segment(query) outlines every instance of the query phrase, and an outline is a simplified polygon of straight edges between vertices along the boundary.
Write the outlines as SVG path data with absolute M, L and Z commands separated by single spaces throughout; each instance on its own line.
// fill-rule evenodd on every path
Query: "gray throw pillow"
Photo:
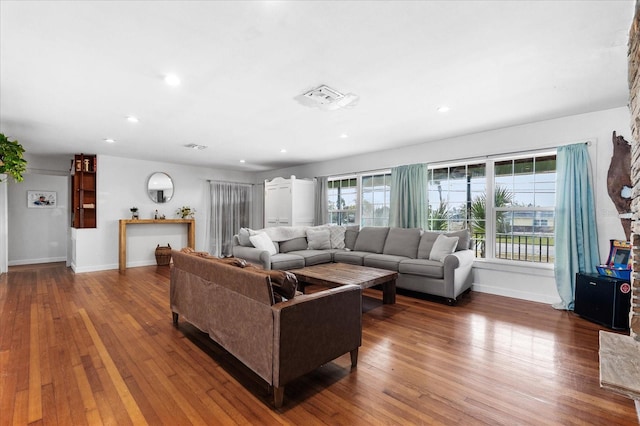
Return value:
M 437 238 L 440 234 L 438 232 L 430 231 L 425 231 L 422 235 L 420 241 L 418 249 L 418 256 L 417 254 L 418 259 L 429 259 L 429 255 L 435 242 Z
M 290 240 L 280 242 L 280 252 L 285 253 L 293 251 L 306 250 L 308 247 L 307 239 L 304 237 L 297 237 L 299 238 L 294 238 Z
M 428 259 L 443 262 L 446 256 L 452 254 L 455 250 L 458 243 L 458 237 L 448 237 L 443 234 L 440 234 L 434 243 Z
M 313 250 L 322 250 L 331 248 L 330 239 L 330 232 L 328 228 L 310 228 L 306 230 L 308 245 L 308 249 Z
M 240 245 L 248 247 L 252 247 L 253 246 L 249 238 L 251 234 L 249 228 L 240 228 L 238 235 L 238 238 Z
M 471 238 L 469 229 L 463 229 L 463 230 L 452 232 L 445 233 L 446 236 L 451 237 L 457 237 L 459 238 L 457 246 L 455 251 L 459 251 L 469 249 Z
M 389 229 L 388 227 L 363 227 L 360 231 L 356 240 L 354 251 L 363 251 L 380 254 L 383 252 L 385 242 Z
M 357 225 L 351 225 L 353 226 L 348 226 L 346 227 L 345 236 L 345 248 L 349 250 L 354 250 L 355 245 L 359 231 L 359 226 Z

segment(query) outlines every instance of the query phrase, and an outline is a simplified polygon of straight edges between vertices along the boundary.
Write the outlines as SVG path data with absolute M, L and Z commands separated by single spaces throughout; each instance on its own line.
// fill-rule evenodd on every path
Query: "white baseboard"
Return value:
M 84 267 L 78 267 L 74 264 L 70 264 L 72 269 L 76 273 L 80 273 L 93 272 L 118 269 L 120 264 L 95 265 Z M 145 261 L 127 262 L 127 268 L 157 265 L 156 260 L 143 260 Z
M 543 303 L 550 304 L 560 303 L 561 299 L 547 295 L 536 293 L 526 292 L 508 289 L 503 287 L 496 287 L 483 284 L 473 284 L 472 286 L 472 291 L 480 292 L 502 296 Z
M 51 263 L 58 262 L 66 262 L 67 258 L 65 257 L 42 258 L 38 259 L 26 259 L 9 261 L 8 266 L 30 265 L 33 264 Z

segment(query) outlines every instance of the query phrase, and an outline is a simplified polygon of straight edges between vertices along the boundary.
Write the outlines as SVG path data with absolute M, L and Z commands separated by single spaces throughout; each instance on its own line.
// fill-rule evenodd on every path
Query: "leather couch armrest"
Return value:
M 274 369 L 273 386 L 278 387 L 283 386 L 288 382 L 348 352 L 356 351 L 361 344 L 362 328 L 362 289 L 356 285 L 348 285 L 298 296 L 291 300 L 273 305 L 274 319 Z

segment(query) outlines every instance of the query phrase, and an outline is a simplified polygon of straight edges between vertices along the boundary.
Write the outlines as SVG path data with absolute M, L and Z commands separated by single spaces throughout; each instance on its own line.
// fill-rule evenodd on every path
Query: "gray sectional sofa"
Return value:
M 415 228 L 365 227 L 361 229 L 357 227 L 322 226 L 318 227 L 274 227 L 255 231 L 244 228 L 234 237 L 233 255 L 259 265 L 266 269 L 289 270 L 329 262 L 340 262 L 398 271 L 397 287 L 445 298 L 449 304 L 454 304 L 459 296 L 471 288 L 474 253 L 470 248 L 472 243 L 468 230 L 445 233 L 426 231 Z

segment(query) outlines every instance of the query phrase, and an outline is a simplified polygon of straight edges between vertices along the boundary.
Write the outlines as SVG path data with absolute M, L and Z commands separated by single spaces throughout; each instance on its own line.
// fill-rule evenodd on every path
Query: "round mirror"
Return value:
M 159 203 L 164 203 L 170 201 L 173 195 L 174 187 L 171 177 L 165 173 L 161 172 L 156 172 L 149 177 L 147 183 L 147 188 L 148 194 L 152 201 Z

